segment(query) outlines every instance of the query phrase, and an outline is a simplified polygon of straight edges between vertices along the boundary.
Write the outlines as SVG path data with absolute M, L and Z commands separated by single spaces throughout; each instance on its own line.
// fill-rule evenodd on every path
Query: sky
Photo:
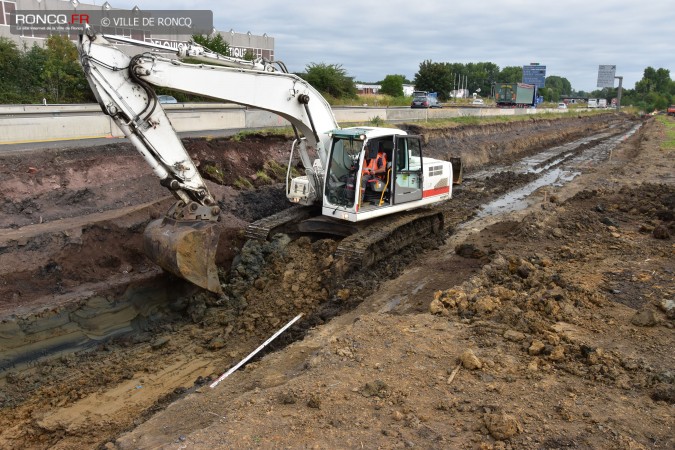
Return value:
M 568 79 L 574 90 L 591 91 L 597 89 L 598 65 L 616 65 L 616 76 L 623 76 L 623 88 L 632 89 L 648 67 L 668 69 L 675 79 L 675 4 L 670 0 L 566 0 L 382 0 L 375 2 L 352 0 L 251 0 L 247 1 L 107 0 L 114 8 L 169 9 L 204 9 L 214 11 L 214 27 L 221 31 L 251 32 L 256 35 L 267 34 L 275 39 L 275 59 L 284 62 L 291 72 L 302 72 L 309 63 L 340 64 L 348 75 L 361 82 L 376 82 L 391 74 L 401 74 L 412 81 L 422 61 L 457 63 L 493 62 L 500 67 L 529 65 L 534 62 L 546 66 L 546 76 L 556 75 Z

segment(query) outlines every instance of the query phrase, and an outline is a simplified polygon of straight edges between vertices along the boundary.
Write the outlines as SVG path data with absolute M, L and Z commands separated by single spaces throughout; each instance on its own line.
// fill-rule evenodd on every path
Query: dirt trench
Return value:
M 150 267 L 134 244 L 147 220 L 161 211 L 166 202 L 151 202 L 155 181 L 133 164 L 125 165 L 125 182 L 118 180 L 73 196 L 69 189 L 83 190 L 67 180 L 109 180 L 131 151 L 126 145 L 114 149 L 115 156 L 95 151 L 90 167 L 69 153 L 21 161 L 17 156 L 4 166 L 14 189 L 4 190 L 8 229 L 18 233 L 33 225 L 38 227 L 3 245 L 3 288 L 11 296 L 1 336 L 7 342 L 48 334 L 56 322 L 71 330 L 60 332 L 52 347 L 56 353 L 67 344 L 86 342 L 77 353 L 63 351 L 58 359 L 39 356 L 21 363 L 30 370 L 5 370 L 5 386 L 13 386 L 2 397 L 2 442 L 9 447 L 69 448 L 102 445 L 134 446 L 135 433 L 115 441 L 121 431 L 132 429 L 173 400 L 199 390 L 210 378 L 223 371 L 299 311 L 308 316 L 301 327 L 273 345 L 272 350 L 356 307 L 391 280 L 426 263 L 418 257 L 441 247 L 441 242 L 424 241 L 385 261 L 374 270 L 337 281 L 331 274 L 333 241 L 301 239 L 290 243 L 282 237 L 268 244 L 250 243 L 242 248 L 240 230 L 246 223 L 285 207 L 278 189 L 259 173 L 270 159 L 283 162 L 288 143 L 259 137 L 237 143 L 230 140 L 191 141 L 186 144 L 205 175 L 231 180 L 231 186 L 208 185 L 228 211 L 223 224 L 229 238 L 222 259 L 228 295 L 219 299 L 196 291 Z M 534 152 L 550 142 L 558 143 L 603 129 L 599 119 L 570 119 L 558 124 L 527 122 L 499 144 L 507 155 L 491 156 L 501 161 Z M 526 180 L 504 174 L 459 192 L 453 207 L 466 210 L 467 217 L 485 199 Z M 493 243 L 484 248 L 471 243 L 474 257 L 453 261 L 444 277 L 447 288 L 460 283 L 479 271 L 496 251 Z M 240 394 L 286 382 L 291 372 L 303 373 L 302 355 L 294 355 L 281 372 L 266 371 L 267 381 L 256 381 L 255 362 L 245 370 L 254 376 Z M 467 154 L 472 138 L 480 149 L 497 132 L 491 126 L 459 131 L 453 147 Z M 416 291 L 428 297 L 415 302 L 391 300 L 388 309 L 399 314 L 426 314 L 434 296 L 427 286 Z M 322 399 L 327 395 L 290 390 L 288 406 L 308 400 L 310 415 L 320 420 Z M 69 198 L 66 204 L 84 208 L 87 219 L 74 225 L 75 233 L 62 222 L 79 215 L 53 204 L 55 198 Z M 120 214 L 113 192 L 125 195 L 132 190 L 138 201 L 151 204 L 127 205 L 135 211 Z M 353 361 L 359 350 L 350 345 L 336 349 L 339 361 Z M 448 133 L 439 131 L 440 138 L 427 138 L 427 149 L 440 152 Z M 240 177 L 259 187 L 255 192 L 232 187 Z M 256 445 L 255 436 L 242 434 L 233 446 Z M 452 304 L 441 295 L 441 317 L 452 315 Z M 477 314 L 469 306 L 458 313 L 461 320 L 472 321 Z M 106 331 L 105 322 L 113 317 L 126 325 Z M 390 398 L 386 387 L 375 387 L 374 398 Z M 604 127 L 613 127 L 623 119 L 607 115 Z M 199 420 L 185 422 L 184 429 L 198 430 Z M 230 274 L 226 271 L 234 257 L 241 262 Z M 420 430 L 421 418 L 411 419 L 411 430 Z M 478 167 L 485 164 L 481 155 L 467 166 Z M 246 402 L 234 404 L 235 410 L 246 411 Z M 393 434 L 394 442 L 406 443 L 401 434 Z M 92 214 L 113 215 L 102 220 L 92 219 Z M 101 165 L 108 167 L 107 176 L 100 176 Z M 366 324 L 385 320 L 365 317 Z M 519 333 L 534 333 L 533 329 L 514 329 Z M 50 325 L 34 320 L 48 316 Z M 273 406 L 275 393 L 265 394 Z M 27 280 L 45 280 L 42 287 Z M 93 312 L 104 310 L 106 315 L 97 318 Z M 35 199 L 27 193 L 37 185 Z M 25 224 L 39 216 L 42 223 Z M 148 433 L 147 443 L 159 437 Z M 399 411 L 406 423 L 409 412 Z M 437 320 L 425 315 L 421 322 Z M 373 341 L 367 351 L 379 348 Z M 670 195 L 666 189 L 658 198 Z M 12 283 L 13 276 L 22 283 Z

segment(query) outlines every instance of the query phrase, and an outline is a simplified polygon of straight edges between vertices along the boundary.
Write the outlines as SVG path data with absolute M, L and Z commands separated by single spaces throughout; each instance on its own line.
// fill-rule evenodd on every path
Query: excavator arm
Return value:
M 221 292 L 215 261 L 219 233 L 215 224 L 219 217 L 220 210 L 158 101 L 154 88 L 158 86 L 222 100 L 272 112 L 288 120 L 299 135 L 296 141 L 306 172 L 307 184 L 311 187 L 294 201 L 304 204 L 311 204 L 320 200 L 330 132 L 338 127 L 329 105 L 322 96 L 301 78 L 277 69 L 270 63 L 239 60 L 213 53 L 197 45 L 188 43 L 179 47 L 178 56 L 187 56 L 225 65 L 188 64 L 149 52 L 130 57 L 111 44 L 108 38 L 147 47 L 153 46 L 142 41 L 92 34 L 88 28 L 79 43 L 80 60 L 89 83 L 104 113 L 110 116 L 147 162 L 161 182 L 177 199 L 163 219 L 151 223 L 146 230 L 145 248 L 148 256 L 165 269 L 213 292 Z M 316 148 L 320 161 L 312 162 L 307 149 L 308 145 Z

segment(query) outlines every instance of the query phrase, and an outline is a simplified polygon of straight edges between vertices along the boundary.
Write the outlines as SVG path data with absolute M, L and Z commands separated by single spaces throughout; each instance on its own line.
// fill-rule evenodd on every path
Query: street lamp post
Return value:
M 619 81 L 617 96 L 617 110 L 620 110 L 621 104 L 622 88 L 622 84 L 623 76 L 615 76 L 614 78 L 618 79 Z

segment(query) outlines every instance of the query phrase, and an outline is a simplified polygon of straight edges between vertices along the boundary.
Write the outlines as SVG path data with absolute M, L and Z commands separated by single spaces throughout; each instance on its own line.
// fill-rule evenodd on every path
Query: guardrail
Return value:
M 0 105 L 0 144 L 8 144 L 75 139 L 114 137 L 124 136 L 109 116 L 103 114 L 98 104 L 76 104 L 74 105 Z M 225 103 L 181 103 L 162 105 L 175 129 L 179 132 L 282 127 L 290 125 L 286 120 L 272 113 Z M 534 114 L 553 111 L 564 112 L 564 110 L 512 109 L 461 107 L 434 109 L 414 109 L 402 107 L 383 108 L 379 107 L 337 107 L 332 110 L 336 119 L 340 123 L 370 122 L 377 118 L 386 122 L 421 121 L 432 119 L 468 116 L 488 116 Z

